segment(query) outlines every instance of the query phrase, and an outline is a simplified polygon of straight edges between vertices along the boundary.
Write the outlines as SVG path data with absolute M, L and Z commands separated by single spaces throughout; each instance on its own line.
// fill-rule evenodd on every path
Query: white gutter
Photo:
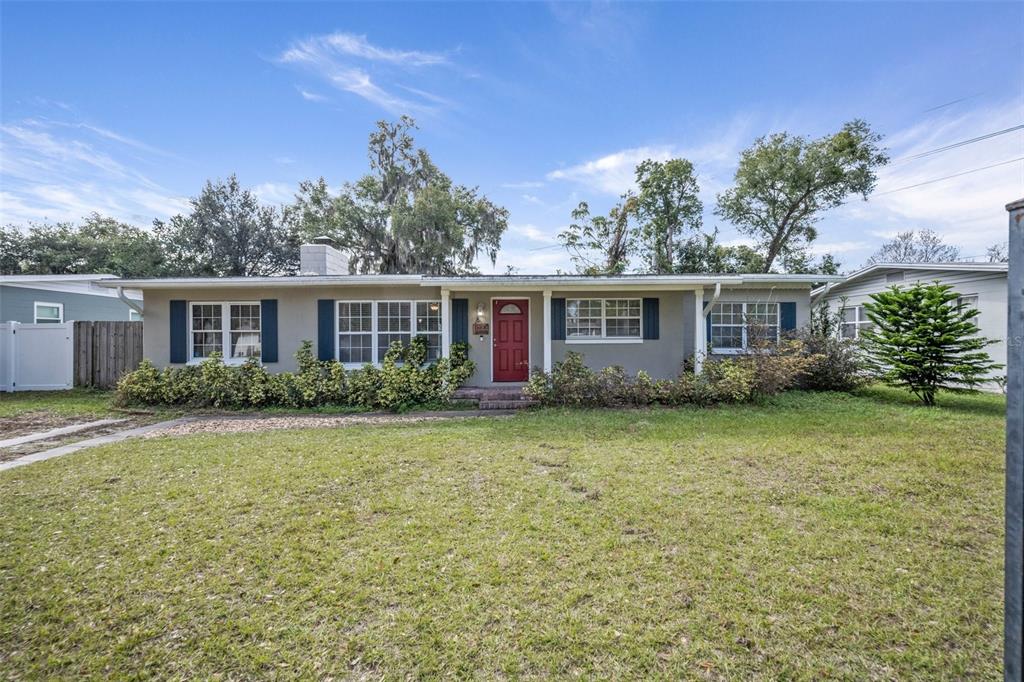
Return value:
M 721 291 L 721 282 L 715 283 L 715 289 L 711 299 L 704 308 L 703 315 L 706 319 L 707 314 L 711 311 L 714 305 L 720 297 Z
M 124 288 L 121 286 L 117 286 L 117 298 L 120 300 L 130 308 L 136 312 L 142 317 L 144 317 L 143 308 L 139 306 L 136 302 L 126 297 L 124 293 Z

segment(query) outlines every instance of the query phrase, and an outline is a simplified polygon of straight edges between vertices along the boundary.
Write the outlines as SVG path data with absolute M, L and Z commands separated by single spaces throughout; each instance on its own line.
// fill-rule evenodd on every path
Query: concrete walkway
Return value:
M 515 411 L 493 410 L 463 410 L 399 413 L 361 413 L 338 415 L 312 414 L 280 415 L 251 414 L 235 415 L 208 415 L 184 417 L 95 437 L 70 444 L 31 454 L 5 462 L 0 462 L 0 471 L 22 466 L 72 453 L 84 449 L 113 443 L 132 438 L 152 436 L 183 436 L 201 433 L 227 433 L 254 432 L 294 428 L 318 428 L 424 422 L 483 417 L 511 417 Z
M 76 452 L 83 449 L 114 443 L 130 438 L 142 436 L 152 431 L 179 425 L 191 420 L 190 417 L 166 421 L 95 437 L 70 444 L 31 454 L 5 462 L 0 462 L 0 471 L 18 467 Z
M 4 440 L 0 440 L 0 448 L 11 447 L 20 445 L 40 440 L 44 440 L 73 433 L 116 424 L 128 421 L 125 417 L 121 419 L 105 419 L 52 429 L 47 431 L 30 434 Z

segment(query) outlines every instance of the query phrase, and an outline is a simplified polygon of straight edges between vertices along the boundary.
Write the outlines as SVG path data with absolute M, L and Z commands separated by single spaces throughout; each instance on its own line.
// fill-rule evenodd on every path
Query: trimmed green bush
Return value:
M 644 370 L 631 377 L 619 365 L 595 371 L 586 366 L 583 354 L 568 351 L 565 359 L 555 364 L 551 373 L 547 374 L 535 368 L 524 390 L 528 396 L 544 405 L 602 407 L 693 404 L 697 405 L 742 402 L 776 394 L 793 386 L 815 357 L 804 352 L 803 345 L 797 341 L 785 341 L 778 344 L 751 349 L 751 353 L 733 358 L 709 359 L 698 376 L 685 366 L 679 376 L 671 380 L 653 380 Z
M 307 408 L 330 405 L 368 409 L 397 410 L 425 404 L 443 404 L 450 401 L 451 394 L 471 376 L 475 365 L 468 359 L 467 344 L 453 344 L 450 357 L 429 364 L 425 362 L 427 349 L 425 340 L 417 337 L 407 348 L 396 342 L 389 349 L 381 368 L 369 365 L 350 371 L 337 361 L 319 361 L 314 356 L 311 342 L 305 340 L 296 353 L 297 371 L 271 374 L 254 358 L 240 365 L 226 365 L 216 353 L 199 364 L 158 370 L 150 361 L 144 360 L 136 371 L 127 374 L 118 382 L 117 399 L 121 405 L 181 405 L 197 407 L 240 408 L 279 406 L 297 408 Z

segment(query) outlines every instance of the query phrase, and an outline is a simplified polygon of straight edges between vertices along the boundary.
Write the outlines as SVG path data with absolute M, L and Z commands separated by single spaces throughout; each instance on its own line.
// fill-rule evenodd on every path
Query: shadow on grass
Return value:
M 951 410 L 958 412 L 1000 417 L 1004 417 L 1006 410 L 1006 398 L 1000 394 L 977 391 L 960 391 L 956 392 L 942 391 L 937 395 L 937 409 Z M 855 391 L 854 395 L 879 402 L 917 407 L 924 407 L 917 397 L 908 391 L 879 384 L 875 384 Z

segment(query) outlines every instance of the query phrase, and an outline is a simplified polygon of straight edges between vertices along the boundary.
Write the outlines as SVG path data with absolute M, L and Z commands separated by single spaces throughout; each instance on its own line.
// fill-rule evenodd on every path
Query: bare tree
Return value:
M 941 237 L 927 228 L 916 231 L 899 232 L 894 239 L 885 243 L 868 259 L 867 264 L 884 263 L 914 263 L 947 262 L 957 261 L 960 257 L 960 248 L 945 243 Z

